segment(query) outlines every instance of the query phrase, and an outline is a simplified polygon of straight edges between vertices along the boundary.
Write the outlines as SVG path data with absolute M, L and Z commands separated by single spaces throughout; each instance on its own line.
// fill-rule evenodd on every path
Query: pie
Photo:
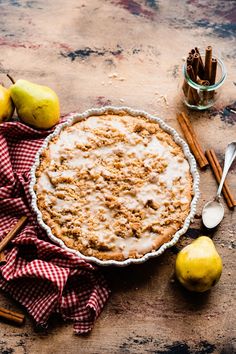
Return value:
M 87 118 L 65 127 L 55 136 L 51 139 L 40 155 L 40 162 L 36 170 L 36 182 L 34 188 L 37 200 L 37 206 L 41 213 L 44 223 L 49 226 L 53 235 L 62 240 L 67 247 L 78 251 L 85 256 L 93 256 L 100 260 L 116 260 L 121 261 L 131 258 L 139 258 L 148 253 L 155 251 L 163 244 L 171 240 L 177 231 L 182 228 L 190 210 L 190 206 L 193 196 L 193 180 L 190 170 L 190 166 L 181 146 L 175 142 L 172 135 L 162 129 L 155 120 L 151 120 L 143 116 L 134 116 L 122 110 L 119 114 L 110 111 L 100 115 L 92 115 Z

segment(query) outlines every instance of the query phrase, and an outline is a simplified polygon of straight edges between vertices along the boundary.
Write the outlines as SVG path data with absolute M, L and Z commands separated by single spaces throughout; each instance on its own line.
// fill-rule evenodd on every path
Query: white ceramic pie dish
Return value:
M 195 159 L 191 153 L 187 144 L 179 137 L 178 133 L 159 118 L 149 114 L 145 111 L 135 110 L 128 107 L 120 107 L 106 106 L 99 109 L 97 108 L 90 109 L 81 114 L 75 113 L 69 115 L 67 121 L 57 126 L 54 132 L 46 138 L 42 146 L 37 153 L 31 171 L 31 180 L 29 188 L 32 200 L 31 204 L 32 208 L 36 215 L 38 223 L 46 232 L 49 238 L 56 244 L 66 250 L 75 254 L 79 257 L 102 266 L 127 266 L 131 264 L 139 264 L 144 262 L 153 257 L 156 257 L 160 255 L 168 248 L 176 244 L 182 234 L 183 235 L 189 227 L 191 221 L 195 215 L 197 202 L 200 196 L 199 185 L 199 175 L 198 173 Z M 36 182 L 35 172 L 40 162 L 40 156 L 43 150 L 47 147 L 49 142 L 53 137 L 57 136 L 64 127 L 72 125 L 76 122 L 87 118 L 92 115 L 99 115 L 103 114 L 108 110 L 118 114 L 122 111 L 126 111 L 128 114 L 136 116 L 140 115 L 158 123 L 162 129 L 172 135 L 175 142 L 182 147 L 184 154 L 188 161 L 190 166 L 190 171 L 193 178 L 193 197 L 190 208 L 190 212 L 185 220 L 183 227 L 176 232 L 170 241 L 164 244 L 157 250 L 146 254 L 140 258 L 130 258 L 122 261 L 110 260 L 103 260 L 90 256 L 86 256 L 77 251 L 67 247 L 62 240 L 54 236 L 49 226 L 45 224 L 42 218 L 42 215 L 37 205 L 37 198 L 34 190 L 34 186 Z

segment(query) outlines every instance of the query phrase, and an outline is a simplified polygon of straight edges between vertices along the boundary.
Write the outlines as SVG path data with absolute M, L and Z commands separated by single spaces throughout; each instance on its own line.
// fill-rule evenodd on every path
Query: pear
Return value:
M 1 85 L 0 86 L 0 123 L 1 123 L 8 120 L 12 117 L 14 110 L 14 105 L 12 99 L 11 100 L 10 90 Z
M 59 122 L 60 114 L 60 109 L 59 100 L 56 94 L 53 90 L 46 86 L 39 85 L 25 80 L 22 79 L 18 80 L 10 87 L 11 97 L 16 107 L 17 113 L 19 118 L 25 123 L 31 126 L 42 129 L 47 129 L 52 127 Z
M 222 271 L 222 261 L 220 256 L 217 251 L 213 242 L 209 237 L 205 236 L 200 236 L 194 241 L 190 244 L 182 249 L 177 255 L 175 267 L 176 275 L 181 284 L 190 291 L 203 292 L 207 291 L 219 281 Z

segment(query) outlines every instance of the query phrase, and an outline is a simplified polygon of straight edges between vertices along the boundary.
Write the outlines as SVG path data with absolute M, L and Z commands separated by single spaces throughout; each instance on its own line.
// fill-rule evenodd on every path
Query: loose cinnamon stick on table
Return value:
M 186 114 L 183 112 L 179 114 L 177 114 L 177 119 L 180 125 L 184 135 L 190 147 L 190 148 L 196 159 L 198 164 L 199 164 L 200 168 L 205 168 L 208 164 L 208 162 L 204 154 L 200 144 L 196 135 L 192 127 L 189 119 Z
M 5 260 L 4 259 L 4 255 L 2 251 L 13 238 L 24 224 L 26 222 L 27 218 L 26 216 L 22 216 L 15 225 L 0 243 L 0 262 Z M 19 325 L 23 324 L 24 320 L 25 320 L 25 316 L 22 314 L 5 309 L 0 307 L 0 318 L 2 318 L 9 321 Z
M 205 76 L 204 78 L 209 81 L 210 81 L 211 73 L 211 68 L 212 52 L 212 48 L 213 47 L 209 46 L 206 48 L 205 55 Z
M 23 324 L 24 320 L 25 320 L 25 316 L 22 314 L 5 309 L 0 307 L 0 317 L 6 320 L 16 324 L 19 325 Z
M 0 252 L 6 247 L 9 242 L 13 239 L 16 234 L 24 224 L 26 222 L 27 218 L 26 216 L 22 216 L 18 221 L 16 224 L 10 231 L 3 239 L 0 243 Z
M 219 185 L 222 175 L 222 169 L 220 165 L 216 155 L 213 149 L 209 149 L 211 150 L 207 150 L 205 154 L 209 162 L 216 179 Z M 232 194 L 226 181 L 225 180 L 223 187 L 222 192 L 226 202 L 229 208 L 234 208 L 235 205 L 236 207 L 236 202 L 234 199 Z

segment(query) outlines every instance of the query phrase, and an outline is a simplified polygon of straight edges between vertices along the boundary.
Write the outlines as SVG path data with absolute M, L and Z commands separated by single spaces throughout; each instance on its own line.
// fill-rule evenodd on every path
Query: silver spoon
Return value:
M 215 227 L 222 221 L 224 214 L 224 208 L 222 204 L 220 202 L 221 193 L 225 179 L 229 170 L 229 169 L 233 162 L 236 156 L 236 142 L 231 142 L 233 143 L 228 144 L 227 149 L 226 147 L 224 166 L 222 176 L 217 192 L 216 196 L 213 201 L 211 201 L 205 204 L 202 211 L 202 219 L 203 223 L 206 227 L 210 229 Z

